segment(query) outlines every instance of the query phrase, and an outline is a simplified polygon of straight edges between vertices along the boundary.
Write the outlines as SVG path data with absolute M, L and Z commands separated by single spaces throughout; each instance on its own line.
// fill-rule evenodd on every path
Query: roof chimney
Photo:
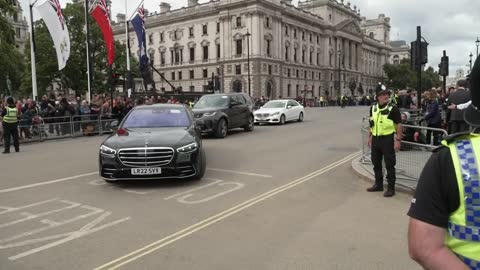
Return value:
M 165 13 L 170 11 L 171 10 L 171 6 L 170 4 L 165 2 L 161 2 L 160 5 L 160 13 Z

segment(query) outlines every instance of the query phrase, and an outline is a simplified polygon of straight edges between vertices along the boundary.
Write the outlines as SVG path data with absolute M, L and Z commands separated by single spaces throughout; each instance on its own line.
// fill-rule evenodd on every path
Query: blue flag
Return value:
M 136 32 L 138 40 L 140 53 L 140 70 L 144 70 L 148 64 L 150 62 L 149 61 L 146 50 L 146 37 L 145 26 L 144 13 L 144 9 L 143 5 L 138 9 L 137 14 L 131 21 L 132 24 L 135 32 Z

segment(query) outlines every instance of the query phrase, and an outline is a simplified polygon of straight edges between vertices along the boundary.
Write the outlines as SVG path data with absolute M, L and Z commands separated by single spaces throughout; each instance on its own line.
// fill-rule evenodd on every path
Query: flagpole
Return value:
M 85 14 L 86 34 L 86 47 L 87 67 L 87 74 L 88 78 L 87 79 L 87 83 L 88 91 L 86 99 L 89 105 L 90 103 L 91 105 L 91 80 L 92 76 L 91 75 L 90 54 L 89 30 L 89 24 L 88 20 L 89 6 L 88 1 L 90 0 L 84 0 L 85 2 Z
M 30 13 L 30 32 L 31 62 L 32 83 L 32 96 L 33 100 L 38 101 L 38 93 L 37 84 L 36 69 L 35 48 L 35 42 L 34 37 L 35 37 L 34 33 L 33 14 L 33 6 L 37 1 L 33 2 L 35 3 L 30 3 L 29 7 Z
M 125 44 L 126 48 L 126 59 L 127 63 L 126 80 L 127 96 L 130 97 L 131 95 L 132 89 L 131 91 L 132 86 L 131 81 L 131 76 L 130 57 L 129 38 L 129 33 L 128 28 L 129 20 L 125 20 L 125 30 L 126 40 Z M 125 18 L 127 15 L 127 8 L 128 8 L 127 4 L 127 0 L 125 0 Z

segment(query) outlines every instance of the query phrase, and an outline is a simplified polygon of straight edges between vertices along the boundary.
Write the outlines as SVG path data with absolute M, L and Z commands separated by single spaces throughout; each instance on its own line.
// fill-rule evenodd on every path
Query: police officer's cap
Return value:
M 380 82 L 377 86 L 376 91 L 376 96 L 383 95 L 381 94 L 386 94 L 390 95 L 391 93 L 386 87 L 386 86 L 381 84 Z
M 9 104 L 14 104 L 14 100 L 13 97 L 7 97 L 6 101 L 8 105 Z
M 472 104 L 465 110 L 464 114 L 464 118 L 467 123 L 471 126 L 480 127 L 480 58 L 477 58 L 474 66 L 470 74 L 470 89 Z

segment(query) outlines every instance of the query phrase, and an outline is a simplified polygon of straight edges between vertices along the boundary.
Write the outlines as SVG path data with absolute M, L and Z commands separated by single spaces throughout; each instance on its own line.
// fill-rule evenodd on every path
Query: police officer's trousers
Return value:
M 13 136 L 13 144 L 15 148 L 15 150 L 19 151 L 19 138 L 18 123 L 9 123 L 3 122 L 4 136 L 4 144 L 5 152 L 9 152 L 10 151 L 11 139 Z
M 375 179 L 375 184 L 379 186 L 383 186 L 383 176 L 382 161 L 384 158 L 387 171 L 387 181 L 390 188 L 394 188 L 396 180 L 396 175 L 395 171 L 396 159 L 394 147 L 394 134 L 384 136 L 372 136 L 371 158 L 374 167 Z

